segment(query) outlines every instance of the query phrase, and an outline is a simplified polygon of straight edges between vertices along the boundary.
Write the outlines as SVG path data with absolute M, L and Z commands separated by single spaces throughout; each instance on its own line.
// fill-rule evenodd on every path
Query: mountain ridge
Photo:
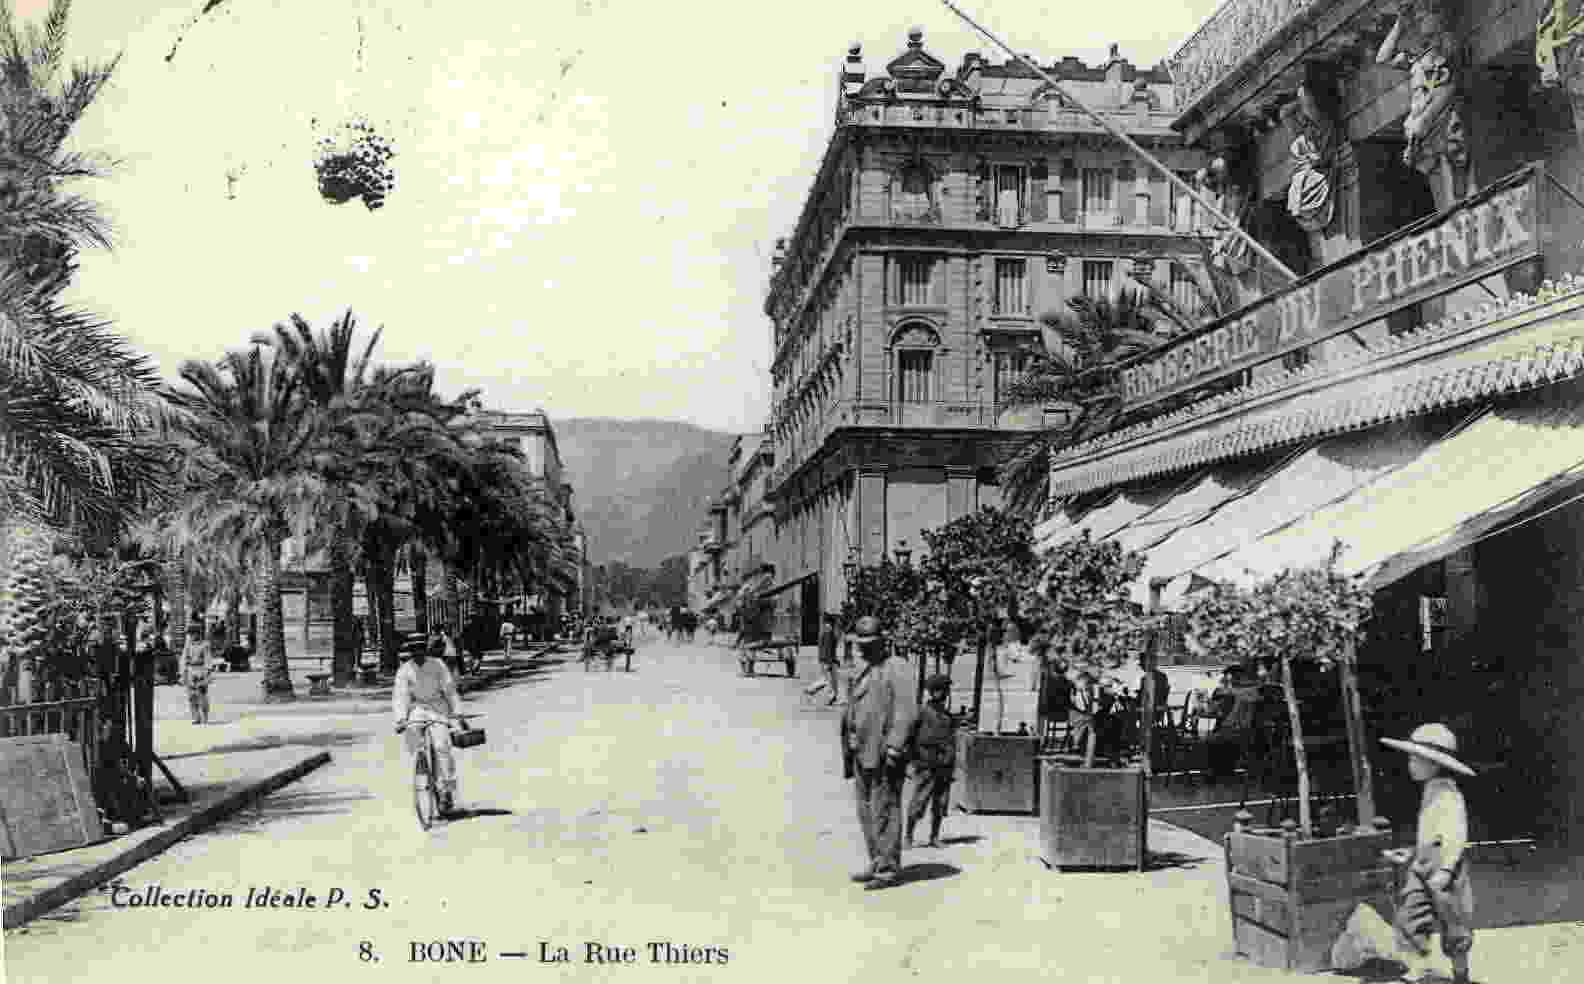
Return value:
M 618 560 L 635 567 L 658 568 L 664 559 L 687 552 L 696 542 L 696 531 L 707 518 L 708 503 L 726 483 L 726 461 L 737 434 L 708 429 L 689 422 L 656 418 L 577 417 L 552 420 L 566 478 L 573 486 L 573 507 L 588 536 L 588 558 L 595 566 Z

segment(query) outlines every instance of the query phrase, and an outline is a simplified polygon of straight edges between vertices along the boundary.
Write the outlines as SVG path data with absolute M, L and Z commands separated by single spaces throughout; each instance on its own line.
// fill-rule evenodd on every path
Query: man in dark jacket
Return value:
M 915 828 L 928 808 L 931 815 L 931 836 L 926 846 L 939 849 L 941 827 L 949 805 L 948 801 L 954 773 L 957 723 L 947 706 L 951 687 L 951 679 L 941 673 L 929 678 L 925 685 L 928 701 L 920 710 L 916 720 L 913 741 L 915 787 L 908 806 L 907 843 L 913 845 Z
M 907 747 L 917 712 L 913 675 L 901 660 L 893 659 L 877 619 L 866 615 L 857 621 L 852 639 L 866 665 L 852 682 L 842 723 L 842 739 L 855 787 L 858 815 L 871 865 L 852 877 L 870 890 L 895 885 L 900 877 L 902 841 L 902 791 L 906 775 Z

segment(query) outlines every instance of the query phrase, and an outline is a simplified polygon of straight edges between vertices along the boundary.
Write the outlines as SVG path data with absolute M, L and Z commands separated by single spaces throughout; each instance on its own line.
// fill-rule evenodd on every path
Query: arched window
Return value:
M 900 404 L 925 404 L 933 402 L 936 397 L 934 381 L 935 356 L 939 343 L 939 335 L 926 325 L 912 324 L 899 329 L 893 340 L 893 348 L 895 355 L 895 399 Z

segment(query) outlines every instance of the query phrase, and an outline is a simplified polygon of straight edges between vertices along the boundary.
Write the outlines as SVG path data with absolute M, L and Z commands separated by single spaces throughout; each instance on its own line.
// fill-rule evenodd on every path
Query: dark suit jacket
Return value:
M 854 764 L 861 769 L 877 769 L 883 762 L 886 747 L 906 749 L 917 712 L 916 689 L 910 665 L 893 657 L 876 664 L 868 664 L 853 682 L 848 704 L 843 717 L 843 747 L 854 754 Z

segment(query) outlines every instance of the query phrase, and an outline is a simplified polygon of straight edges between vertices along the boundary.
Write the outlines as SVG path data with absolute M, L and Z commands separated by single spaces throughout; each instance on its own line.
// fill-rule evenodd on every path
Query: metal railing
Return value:
M 0 738 L 8 738 L 50 734 L 63 734 L 82 746 L 87 770 L 91 776 L 98 764 L 103 696 L 96 681 L 86 680 L 81 682 L 54 684 L 48 688 L 49 699 L 27 703 L 7 704 L 0 706 Z M 1 701 L 10 695 L 0 695 Z

